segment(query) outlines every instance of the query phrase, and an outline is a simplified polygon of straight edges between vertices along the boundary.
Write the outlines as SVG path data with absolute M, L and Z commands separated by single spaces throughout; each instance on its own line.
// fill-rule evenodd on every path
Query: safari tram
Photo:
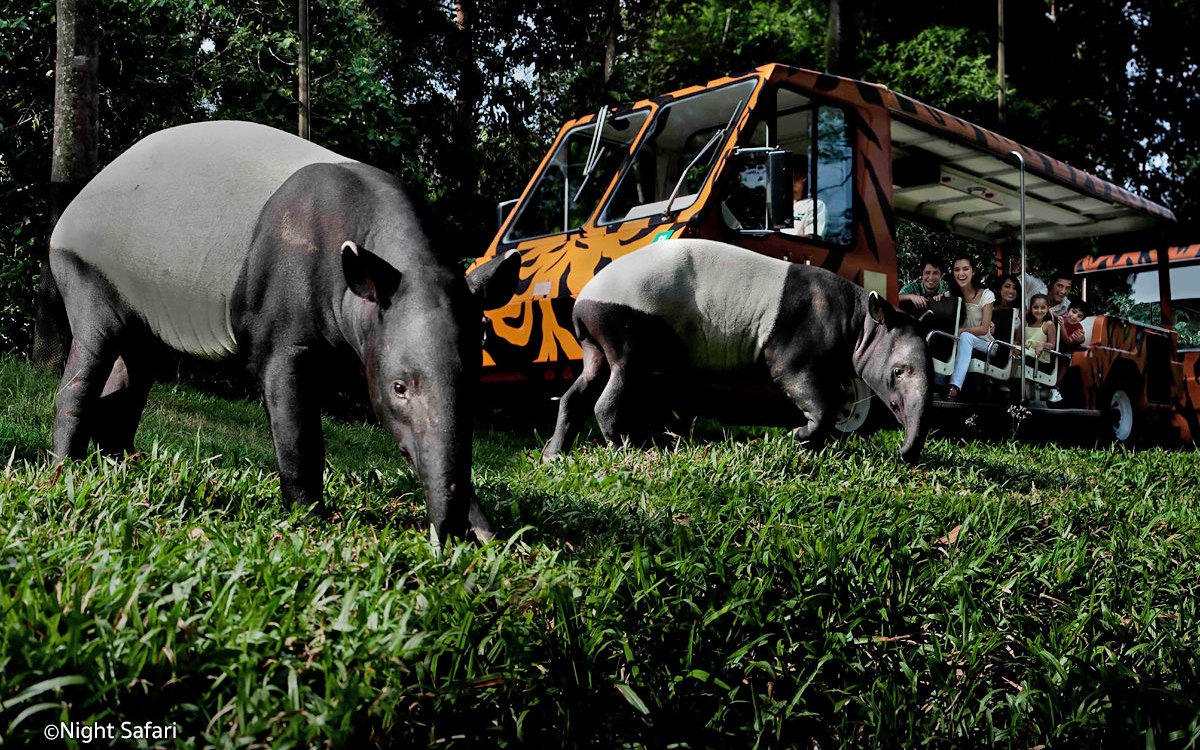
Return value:
M 1133 273 L 1154 281 L 1163 313 L 1158 326 L 1101 313 L 1085 320 L 1085 344 L 1070 353 L 1057 341 L 1048 363 L 1028 356 L 1019 340 L 1024 307 L 994 316 L 994 345 L 974 354 L 960 399 L 933 403 L 933 423 L 952 426 L 977 415 L 1021 414 L 1038 432 L 1119 441 L 1192 442 L 1200 432 L 1200 350 L 1180 350 L 1172 321 L 1172 274 L 1200 269 L 1200 246 L 1168 247 L 1175 218 L 1170 209 L 978 126 L 876 84 L 771 63 L 748 72 L 629 104 L 610 106 L 564 124 L 521 196 L 498 206 L 498 233 L 476 265 L 517 250 L 521 257 L 519 289 L 507 305 L 488 313 L 483 358 L 484 389 L 532 388 L 552 398 L 566 390 L 579 372 L 582 350 L 572 329 L 572 304 L 584 285 L 610 262 L 651 243 L 678 238 L 713 239 L 784 260 L 826 268 L 897 305 L 900 285 L 896 245 L 897 220 L 911 221 L 994 247 L 998 268 L 1029 267 L 1027 252 L 1059 267 L 1074 266 L 1083 298 L 1092 274 Z M 786 424 L 799 413 L 769 387 L 717 381 L 704 384 L 697 411 L 744 424 Z M 953 367 L 963 315 L 956 298 L 922 312 L 934 372 L 947 376 Z M 887 411 L 860 378 L 848 382 L 836 429 L 846 434 L 880 424 Z M 792 210 L 801 190 L 824 208 L 799 227 Z M 1060 383 L 1064 400 L 1050 405 L 1045 394 Z M 1079 259 L 1083 240 L 1104 251 Z

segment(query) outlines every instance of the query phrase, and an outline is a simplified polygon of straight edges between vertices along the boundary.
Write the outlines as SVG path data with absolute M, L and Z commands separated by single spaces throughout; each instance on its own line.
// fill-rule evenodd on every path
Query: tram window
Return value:
M 776 91 L 774 112 L 768 113 L 760 121 L 750 139 L 741 145 L 753 148 L 772 147 L 793 153 L 792 168 L 805 170 L 806 183 L 803 189 L 809 199 L 815 195 L 816 202 L 803 204 L 801 195 L 792 195 L 798 211 L 816 213 L 804 236 L 812 236 L 835 245 L 851 245 L 853 225 L 852 139 L 844 112 L 839 108 L 822 104 L 797 91 L 781 86 Z M 726 223 L 731 227 L 745 231 L 760 232 L 766 230 L 765 189 L 765 169 L 756 161 L 748 159 L 746 165 L 731 178 L 723 208 Z M 799 236 L 803 230 L 798 226 L 779 230 L 786 234 Z
M 638 147 L 631 165 L 621 177 L 613 197 L 600 216 L 599 224 L 613 223 L 664 212 L 669 204 L 673 212 L 692 205 L 713 167 L 718 162 L 724 137 L 729 134 L 723 129 L 746 104 L 756 84 L 755 80 L 747 80 L 686 97 L 663 106 L 656 114 L 647 136 Z
M 818 111 L 817 123 L 816 194 L 818 200 L 824 204 L 826 213 L 825 231 L 823 237 L 826 241 L 840 245 L 849 245 L 852 241 L 853 214 L 853 188 L 852 179 L 853 161 L 852 142 L 843 110 L 832 107 L 821 107 Z
M 505 236 L 504 241 L 511 242 L 578 229 L 593 215 L 648 115 L 646 110 L 611 119 L 606 122 L 596 148 L 592 149 L 595 131 L 594 123 L 571 130 L 560 143 Z M 595 159 L 593 170 L 585 180 L 584 173 L 589 156 Z

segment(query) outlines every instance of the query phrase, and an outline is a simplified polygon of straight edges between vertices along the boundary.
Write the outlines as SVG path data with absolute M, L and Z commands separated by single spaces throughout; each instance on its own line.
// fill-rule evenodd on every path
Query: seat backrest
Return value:
M 926 330 L 939 332 L 928 337 L 930 357 L 936 362 L 952 364 L 956 349 L 956 339 L 961 312 L 961 300 L 956 297 L 946 297 L 937 301 L 929 301 L 926 311 L 919 317 Z
M 1014 327 L 1019 311 L 1013 308 L 1004 308 L 1002 309 L 994 309 L 992 313 L 992 322 L 994 327 L 993 336 L 995 340 L 1015 345 Z M 1004 347 L 994 347 L 991 356 L 991 364 L 997 366 L 1007 366 L 1012 354 L 1012 350 Z
M 957 336 L 960 319 L 961 299 L 949 295 L 937 301 L 931 300 L 927 303 L 926 312 L 922 314 L 921 318 L 930 328 L 943 331 Z
M 1094 316 L 1087 316 L 1082 322 L 1085 337 L 1084 342 L 1085 346 L 1092 343 L 1093 327 L 1095 320 Z

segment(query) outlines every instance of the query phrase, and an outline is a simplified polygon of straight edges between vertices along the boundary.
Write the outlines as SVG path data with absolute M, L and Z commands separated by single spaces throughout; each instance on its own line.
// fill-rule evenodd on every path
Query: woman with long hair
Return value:
M 964 312 L 963 321 L 959 330 L 959 341 L 955 364 L 946 398 L 950 402 L 956 401 L 969 368 L 972 352 L 977 350 L 986 353 L 992 340 L 991 325 L 992 311 L 996 300 L 995 293 L 979 284 L 972 259 L 959 254 L 952 262 L 951 273 L 950 294 L 963 300 Z
M 1000 277 L 996 286 L 997 291 L 994 309 L 1018 309 L 1020 305 L 1021 287 L 1019 280 L 1014 274 L 1006 274 Z

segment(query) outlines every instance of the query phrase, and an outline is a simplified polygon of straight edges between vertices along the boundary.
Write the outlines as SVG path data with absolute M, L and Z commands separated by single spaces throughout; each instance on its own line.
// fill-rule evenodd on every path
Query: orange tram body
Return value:
M 577 373 L 582 354 L 571 324 L 572 305 L 581 288 L 606 264 L 649 243 L 671 238 L 700 237 L 738 245 L 773 257 L 821 266 L 897 303 L 900 283 L 895 242 L 897 219 L 913 221 L 994 246 L 1002 261 L 1029 248 L 1048 255 L 1078 257 L 1081 238 L 1114 238 L 1124 248 L 1163 247 L 1175 217 L 1169 209 L 978 126 L 878 85 L 772 63 L 744 73 L 567 121 L 519 199 L 503 217 L 495 239 L 475 264 L 515 250 L 523 257 L 518 291 L 507 306 L 490 313 L 484 356 L 484 385 L 532 384 L 562 393 Z M 1120 441 L 1168 429 L 1174 437 L 1190 442 L 1197 433 L 1194 405 L 1200 404 L 1196 352 L 1178 352 L 1174 330 L 1102 315 L 1091 318 L 1088 345 L 1071 356 L 1064 384 L 1073 395 L 1066 409 L 1050 409 L 1036 397 L 1023 400 L 1029 410 L 1100 418 Z M 807 177 L 807 194 L 819 203 L 815 225 L 802 229 L 793 222 L 793 173 Z M 847 409 L 838 428 L 849 432 L 866 421 L 862 406 L 860 384 L 847 384 Z M 936 407 L 955 419 L 995 403 L 968 400 Z M 1020 366 L 990 367 L 985 358 L 973 371 L 984 377 L 1016 377 Z M 1151 251 L 1134 254 L 1144 259 L 1163 276 L 1169 270 Z M 1103 258 L 1080 260 L 1080 273 L 1100 272 Z M 1027 376 L 1041 383 L 1048 377 L 1034 368 Z M 1169 301 L 1164 297 L 1164 319 L 1170 319 Z

